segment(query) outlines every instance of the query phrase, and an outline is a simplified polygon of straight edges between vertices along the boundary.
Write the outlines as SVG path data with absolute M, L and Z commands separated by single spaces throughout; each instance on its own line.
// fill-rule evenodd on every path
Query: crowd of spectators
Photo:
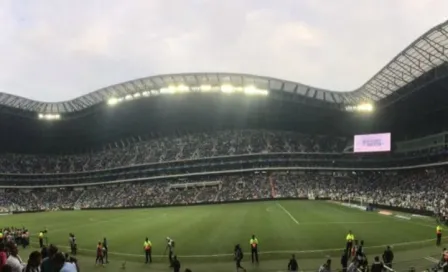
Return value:
M 307 172 L 303 171 L 257 172 L 216 176 L 206 176 L 183 179 L 167 179 L 143 182 L 134 182 L 76 188 L 56 188 L 25 190 L 13 189 L 3 189 L 0 193 L 0 210 L 46 210 L 84 208 L 137 207 L 167 205 L 175 205 L 278 198 L 327 198 L 343 201 L 358 201 L 434 212 L 448 215 L 447 203 L 448 195 L 446 191 L 448 172 L 445 168 L 429 169 L 401 172 Z
M 298 152 L 310 153 L 321 152 L 335 153 L 342 152 L 349 142 L 344 138 L 321 136 L 311 136 L 290 132 L 254 130 L 240 130 L 236 131 L 218 131 L 206 133 L 200 133 L 169 137 L 143 139 L 139 137 L 115 142 L 106 146 L 101 151 L 93 151 L 86 154 L 64 155 L 38 155 L 4 154 L 0 155 L 0 173 L 65 173 L 82 172 L 141 164 L 225 156 L 248 154 L 283 152 L 287 153 Z

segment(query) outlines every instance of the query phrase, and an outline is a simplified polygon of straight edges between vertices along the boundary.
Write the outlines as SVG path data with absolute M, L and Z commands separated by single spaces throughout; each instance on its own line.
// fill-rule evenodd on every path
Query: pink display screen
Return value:
M 354 153 L 363 152 L 384 152 L 391 151 L 391 133 L 381 133 L 379 134 L 354 135 Z

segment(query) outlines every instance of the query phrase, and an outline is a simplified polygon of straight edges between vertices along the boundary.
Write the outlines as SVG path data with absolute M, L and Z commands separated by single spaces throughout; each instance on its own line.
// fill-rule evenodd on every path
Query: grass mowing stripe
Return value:
M 301 254 L 308 253 L 331 252 L 339 251 L 344 248 L 342 247 L 338 248 L 328 249 L 302 250 L 286 250 L 264 251 L 257 253 L 261 255 L 268 254 Z M 437 240 L 435 239 L 428 239 L 424 240 L 399 243 L 363 247 L 366 249 L 382 248 L 386 248 L 386 246 L 403 246 L 429 242 Z M 198 255 L 179 255 L 179 257 L 186 258 L 200 258 L 219 257 L 234 256 L 234 253 L 224 253 L 222 254 Z M 140 257 L 144 257 L 144 254 L 134 254 L 118 252 L 107 252 L 112 255 L 125 256 Z M 96 252 L 96 250 L 91 249 L 77 248 L 81 251 L 92 252 Z M 167 257 L 167 255 L 152 255 L 152 257 L 158 258 Z M 428 258 L 435 260 L 435 258 L 429 257 L 425 257 L 425 259 L 429 260 Z M 65 248 L 70 249 L 66 246 L 57 246 L 61 248 Z M 32 242 L 33 245 L 39 245 L 36 243 Z M 243 253 L 250 255 L 250 252 Z
M 292 220 L 298 225 L 300 225 L 300 223 L 292 216 L 290 212 L 279 203 L 277 201 L 276 205 L 282 209 L 291 219 Z

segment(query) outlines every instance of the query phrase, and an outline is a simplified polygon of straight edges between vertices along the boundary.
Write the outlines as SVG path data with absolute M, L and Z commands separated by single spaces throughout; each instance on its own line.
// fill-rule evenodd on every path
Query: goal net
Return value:
M 356 196 L 352 196 L 348 198 L 348 203 L 352 205 L 357 205 L 361 206 L 366 207 L 366 198 L 364 197 Z
M 348 204 L 349 206 L 359 208 L 366 211 L 373 211 L 373 207 L 372 206 L 366 197 L 354 196 L 352 196 L 348 198 Z

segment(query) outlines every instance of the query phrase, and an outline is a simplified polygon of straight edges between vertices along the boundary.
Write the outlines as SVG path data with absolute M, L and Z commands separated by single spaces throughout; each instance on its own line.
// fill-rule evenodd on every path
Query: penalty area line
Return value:
M 276 205 L 282 209 L 291 219 L 293 221 L 298 225 L 300 225 L 299 221 L 294 218 L 289 211 L 285 208 L 279 203 L 277 201 Z
M 341 247 L 339 248 L 318 249 L 302 250 L 286 250 L 264 251 L 257 253 L 261 255 L 278 254 L 298 254 L 317 253 L 334 252 L 339 251 L 345 249 Z M 386 248 L 386 246 L 393 246 L 391 247 L 400 246 L 404 246 L 423 243 L 435 241 L 437 239 L 429 239 L 425 240 L 406 242 L 391 244 L 379 245 L 364 247 L 367 249 L 382 248 Z M 233 256 L 233 253 L 225 253 L 223 254 L 218 254 L 196 255 L 178 255 L 178 257 L 185 258 L 201 258 L 222 257 L 226 257 Z M 144 253 L 140 254 L 125 253 L 119 252 L 108 252 L 109 254 L 117 256 L 144 257 Z M 78 248 L 78 250 L 86 252 L 90 252 L 95 253 L 97 250 L 91 249 Z M 166 258 L 168 255 L 152 255 L 152 257 L 159 258 Z M 62 248 L 69 249 L 69 246 L 57 246 L 58 248 Z M 436 259 L 431 257 L 426 257 L 429 262 L 429 258 L 433 258 L 430 260 L 432 261 Z M 250 252 L 244 252 L 244 254 L 250 255 Z M 33 245 L 39 245 L 36 243 L 30 243 Z

